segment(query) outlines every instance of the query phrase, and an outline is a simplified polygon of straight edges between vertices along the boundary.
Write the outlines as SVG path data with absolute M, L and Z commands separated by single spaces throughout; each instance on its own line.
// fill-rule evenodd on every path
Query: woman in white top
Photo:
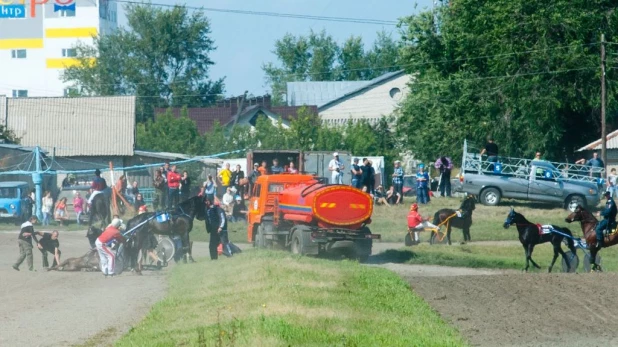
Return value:
M 47 191 L 42 199 L 42 205 L 41 209 L 43 214 L 43 225 L 49 225 L 50 220 L 53 207 L 53 200 L 51 196 L 51 192 Z

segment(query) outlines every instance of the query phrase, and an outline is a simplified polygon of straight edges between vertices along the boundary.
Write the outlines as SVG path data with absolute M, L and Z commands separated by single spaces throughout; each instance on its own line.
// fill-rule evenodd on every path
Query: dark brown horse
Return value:
M 539 225 L 529 222 L 523 215 L 516 212 L 512 207 L 503 226 L 506 230 L 512 225 L 516 225 L 519 235 L 519 239 L 525 251 L 526 261 L 526 265 L 524 271 L 528 271 L 530 261 L 538 270 L 540 267 L 532 258 L 532 253 L 535 245 L 549 242 L 553 245 L 554 255 L 551 264 L 548 269 L 548 272 L 551 272 L 559 253 L 563 258 L 567 265 L 567 272 L 571 272 L 571 267 L 570 260 L 562 249 L 561 244 L 565 237 L 557 233 L 541 233 Z M 567 244 L 573 255 L 576 254 L 576 250 L 573 239 L 567 237 Z M 567 235 L 572 236 L 572 232 L 567 228 L 563 228 L 552 225 L 551 227 L 560 232 Z
M 462 202 L 458 211 L 451 209 L 441 209 L 434 214 L 433 225 L 446 225 L 447 229 L 447 236 L 448 244 L 451 245 L 451 228 L 454 227 L 462 230 L 463 232 L 464 242 L 471 241 L 470 232 L 470 227 L 472 224 L 472 215 L 475 208 L 475 197 L 469 194 Z M 459 212 L 459 215 L 456 213 Z
M 568 223 L 576 222 L 579 221 L 588 247 L 590 251 L 590 262 L 592 266 L 591 271 L 603 271 L 600 265 L 596 264 L 596 256 L 600 249 L 612 246 L 618 244 L 618 233 L 611 234 L 608 236 L 604 236 L 605 240 L 603 246 L 600 248 L 596 246 L 597 243 L 595 230 L 598 222 L 595 216 L 580 205 L 578 205 L 575 210 L 564 220 Z
M 87 253 L 81 257 L 75 258 L 70 258 L 65 260 L 59 264 L 55 266 L 48 269 L 48 271 L 99 271 L 100 261 L 99 255 L 97 250 L 92 249 Z
M 103 229 L 111 223 L 111 218 L 110 201 L 108 196 L 106 192 L 98 194 L 93 198 L 90 206 L 89 217 L 89 227 L 91 227 L 95 219 L 99 220 L 101 224 L 101 228 Z
M 178 204 L 174 210 L 168 213 L 154 212 L 141 214 L 128 221 L 126 227 L 127 232 L 133 230 L 131 234 L 126 236 L 130 238 L 128 245 L 128 258 L 136 273 L 141 274 L 141 259 L 138 259 L 139 251 L 143 250 L 143 246 L 150 236 L 151 233 L 168 236 L 179 236 L 182 241 L 182 249 L 178 251 L 189 254 L 187 255 L 192 259 L 190 252 L 190 241 L 189 234 L 192 229 L 194 219 L 204 220 L 205 216 L 205 206 L 201 197 L 194 196 Z M 168 219 L 165 221 L 159 221 L 163 219 Z

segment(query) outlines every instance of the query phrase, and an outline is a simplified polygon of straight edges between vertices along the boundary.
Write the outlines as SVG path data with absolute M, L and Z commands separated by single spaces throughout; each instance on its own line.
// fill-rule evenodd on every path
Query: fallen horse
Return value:
M 99 255 L 95 248 L 84 255 L 80 257 L 67 259 L 58 265 L 55 266 L 48 269 L 48 271 L 56 270 L 57 271 L 98 271 L 100 270 L 99 266 L 100 262 Z

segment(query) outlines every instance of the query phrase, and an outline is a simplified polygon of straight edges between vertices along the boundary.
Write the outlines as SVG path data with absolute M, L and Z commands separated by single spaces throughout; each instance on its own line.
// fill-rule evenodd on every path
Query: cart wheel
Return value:
M 169 263 L 173 259 L 175 252 L 175 247 L 173 242 L 168 238 L 162 238 L 158 243 L 157 247 L 156 247 L 155 251 L 158 257 L 165 263 Z
M 569 251 L 564 254 L 566 254 L 566 258 L 569 259 L 571 267 L 569 272 L 568 269 L 566 262 L 564 258 L 562 258 L 562 272 L 567 272 L 574 273 L 576 272 L 579 265 L 579 259 L 577 254 L 574 254 L 570 251 Z
M 591 265 L 590 258 L 589 254 L 586 254 L 584 260 L 584 266 L 585 272 L 591 272 L 592 267 Z M 602 272 L 601 266 L 602 262 L 601 256 L 597 254 L 596 259 L 596 261 L 599 266 L 599 272 Z
M 115 275 L 119 275 L 124 271 L 125 267 L 125 257 L 124 246 L 122 243 L 118 248 L 116 252 L 116 257 L 114 261 L 114 273 Z
M 405 246 L 413 246 L 414 244 L 414 243 L 410 234 L 411 233 L 406 233 L 404 241 Z
M 446 232 L 442 231 L 442 229 L 438 230 L 440 231 L 431 231 L 430 244 L 446 244 L 448 243 L 447 234 Z

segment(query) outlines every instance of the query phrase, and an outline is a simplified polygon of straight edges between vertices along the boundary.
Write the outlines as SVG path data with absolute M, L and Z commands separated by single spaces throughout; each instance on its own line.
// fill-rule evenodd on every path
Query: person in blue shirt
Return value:
M 417 203 L 426 204 L 428 203 L 429 176 L 427 172 L 424 171 L 424 164 L 419 164 L 419 170 L 416 175 L 417 189 Z
M 403 189 L 404 171 L 402 167 L 401 166 L 401 161 L 397 160 L 394 163 L 394 171 L 392 177 L 392 184 L 394 188 L 396 193 L 400 195 L 401 199 L 399 203 L 403 203 Z
M 604 195 L 607 199 L 607 201 L 604 209 L 598 214 L 605 218 L 598 223 L 596 228 L 597 248 L 602 248 L 604 239 L 603 234 L 604 230 L 615 227 L 616 219 L 617 213 L 618 215 L 618 210 L 614 201 L 611 196 L 610 192 L 605 192 Z
M 363 172 L 361 168 L 358 164 L 359 160 L 359 158 L 354 158 L 353 163 L 351 170 L 352 178 L 352 186 L 358 189 L 361 189 L 362 187 L 363 176 Z

